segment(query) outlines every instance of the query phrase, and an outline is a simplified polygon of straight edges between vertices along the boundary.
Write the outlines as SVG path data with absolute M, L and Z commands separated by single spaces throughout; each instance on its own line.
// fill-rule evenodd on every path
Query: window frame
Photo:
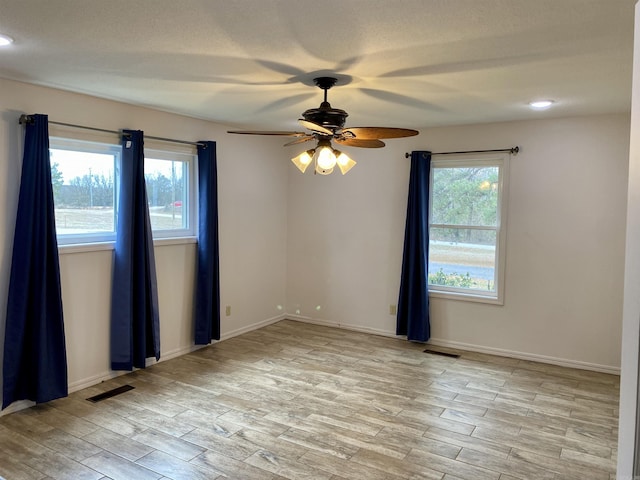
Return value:
M 114 232 L 103 232 L 68 234 L 61 234 L 56 231 L 57 242 L 60 249 L 66 253 L 110 249 L 114 247 L 117 234 L 117 223 L 122 154 L 122 148 L 120 144 L 93 140 L 84 140 L 67 137 L 49 135 L 49 150 L 65 150 L 92 153 L 111 154 L 115 155 L 114 164 Z M 187 179 L 184 185 L 185 192 L 184 197 L 188 204 L 186 209 L 183 208 L 183 215 L 186 215 L 187 228 L 176 229 L 152 230 L 154 244 L 163 245 L 177 243 L 194 243 L 197 236 L 198 221 L 197 216 L 197 154 L 190 152 L 155 147 L 145 147 L 145 158 L 171 161 L 184 162 Z
M 196 155 L 187 153 L 167 150 L 162 150 L 155 148 L 145 148 L 145 158 L 178 162 L 184 162 L 187 179 L 184 186 L 185 190 L 184 196 L 187 200 L 188 208 L 183 210 L 183 215 L 186 215 L 187 228 L 176 229 L 152 230 L 152 235 L 154 239 L 167 239 L 176 238 L 195 237 L 197 233 L 196 227 L 197 223 L 197 199 L 195 194 L 196 190 Z
M 105 154 L 114 155 L 114 169 L 113 174 L 114 188 L 113 211 L 113 219 L 114 223 L 112 232 L 102 232 L 67 234 L 61 234 L 56 230 L 57 245 L 61 246 L 91 244 L 108 243 L 114 243 L 116 239 L 118 203 L 120 182 L 119 181 L 119 171 L 121 166 L 122 152 L 120 145 L 94 141 L 79 140 L 63 137 L 50 136 L 49 141 L 49 150 L 65 150 L 79 152 Z
M 458 287 L 454 287 L 428 284 L 429 297 L 468 301 L 501 305 L 504 305 L 507 218 L 508 198 L 508 184 L 510 155 L 506 153 L 494 153 L 490 154 L 458 154 L 453 157 L 449 155 L 433 155 L 431 162 L 429 189 L 429 237 L 433 228 L 452 228 L 485 230 L 494 230 L 496 234 L 494 277 L 496 287 L 495 293 Z M 498 184 L 497 188 L 498 198 L 496 225 L 492 226 L 437 224 L 432 223 L 433 207 L 433 193 L 434 171 L 439 168 L 462 168 L 479 166 L 498 167 Z

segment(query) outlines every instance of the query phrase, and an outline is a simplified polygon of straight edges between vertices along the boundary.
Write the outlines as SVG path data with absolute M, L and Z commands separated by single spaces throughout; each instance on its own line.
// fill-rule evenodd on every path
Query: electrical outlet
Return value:
M 225 314 L 226 316 L 230 316 L 231 314 L 231 306 L 229 305 L 227 305 L 225 310 Z
M 397 311 L 396 305 L 392 304 L 390 305 L 389 306 L 389 314 L 392 315 L 396 315 Z

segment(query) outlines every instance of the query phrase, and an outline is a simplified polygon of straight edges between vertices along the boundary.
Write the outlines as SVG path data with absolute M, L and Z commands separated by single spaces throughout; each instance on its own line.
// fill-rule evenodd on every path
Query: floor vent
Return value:
M 94 403 L 113 397 L 131 390 L 136 388 L 130 385 L 124 385 L 108 391 L 107 391 L 86 399 Z
M 423 351 L 425 353 L 443 356 L 453 358 L 460 358 L 460 355 L 458 354 L 442 352 L 429 349 L 427 349 Z

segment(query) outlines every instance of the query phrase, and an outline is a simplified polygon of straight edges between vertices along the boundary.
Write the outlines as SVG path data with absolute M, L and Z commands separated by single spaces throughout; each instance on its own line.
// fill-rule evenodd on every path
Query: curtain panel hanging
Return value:
M 218 217 L 216 143 L 212 141 L 207 141 L 198 146 L 198 172 L 199 194 L 198 212 L 199 220 L 196 291 L 195 326 L 195 344 L 203 345 L 220 339 L 220 293 L 219 270 Z
M 426 342 L 430 337 L 429 303 L 428 292 L 429 223 L 429 195 L 431 156 L 431 152 L 425 151 L 412 151 L 411 156 L 411 165 L 402 267 L 400 291 L 397 312 L 396 335 L 406 335 L 409 341 Z
M 111 369 L 116 370 L 130 370 L 134 368 L 145 368 L 147 357 L 160 358 L 160 344 L 157 284 L 152 233 L 149 215 L 144 170 L 143 131 L 123 130 L 123 142 L 116 244 L 114 255 L 113 282 L 111 309 Z
M 15 401 L 26 399 L 40 403 L 67 396 L 68 392 L 67 366 L 58 251 L 56 234 L 49 150 L 48 115 L 37 114 L 32 116 L 33 121 L 26 125 L 24 151 L 9 285 L 4 344 L 3 373 L 3 409 Z

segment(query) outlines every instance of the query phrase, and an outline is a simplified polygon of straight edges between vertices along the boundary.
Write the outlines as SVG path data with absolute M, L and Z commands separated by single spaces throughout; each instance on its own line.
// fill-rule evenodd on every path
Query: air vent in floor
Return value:
M 443 356 L 453 358 L 460 358 L 460 355 L 458 354 L 443 352 L 433 350 L 429 349 L 425 349 L 423 352 L 425 353 Z
M 86 399 L 94 403 L 107 399 L 134 389 L 135 387 L 127 384 L 108 391 L 102 393 Z

